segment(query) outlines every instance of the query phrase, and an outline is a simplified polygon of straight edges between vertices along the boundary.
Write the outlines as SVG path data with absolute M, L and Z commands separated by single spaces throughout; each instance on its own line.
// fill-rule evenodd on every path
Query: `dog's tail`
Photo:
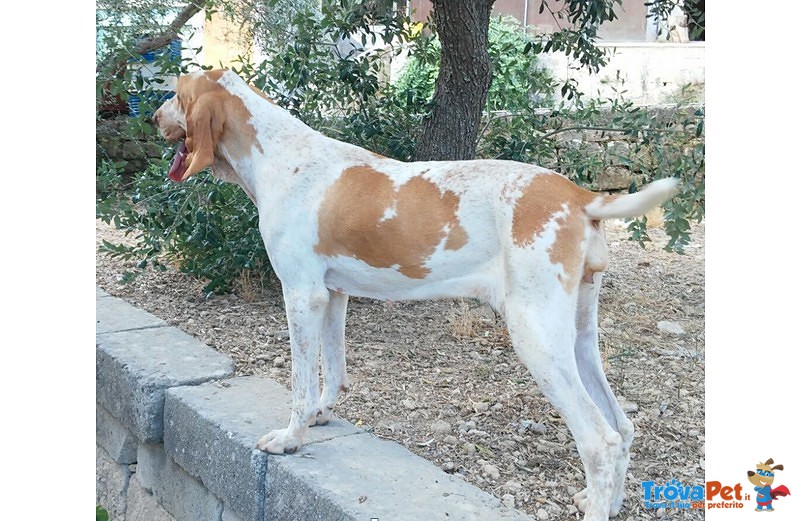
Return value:
M 679 181 L 677 178 L 666 178 L 652 182 L 639 191 L 631 194 L 601 196 L 596 198 L 584 208 L 589 219 L 600 220 L 614 218 L 630 218 L 642 215 L 651 209 L 659 205 L 677 193 Z

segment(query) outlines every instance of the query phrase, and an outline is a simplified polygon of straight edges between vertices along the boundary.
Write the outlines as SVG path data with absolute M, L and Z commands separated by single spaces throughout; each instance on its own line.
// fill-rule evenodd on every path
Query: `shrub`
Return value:
M 547 106 L 552 100 L 555 84 L 550 74 L 537 66 L 536 56 L 531 52 L 534 41 L 513 17 L 491 17 L 488 36 L 488 52 L 493 65 L 492 79 L 487 99 L 486 111 L 518 111 L 533 107 Z M 404 72 L 395 84 L 395 95 L 416 99 L 418 103 L 429 103 L 432 99 L 441 57 L 441 44 L 435 35 L 429 38 L 421 37 L 417 42 Z
M 120 189 L 124 181 L 119 164 L 101 162 L 98 176 L 97 217 L 135 235 L 135 244 L 131 246 L 104 242 L 102 248 L 113 257 L 138 260 L 137 268 L 142 269 L 149 265 L 157 269 L 172 265 L 183 272 L 207 281 L 204 289 L 208 292 L 225 292 L 243 271 L 269 273 L 269 263 L 258 228 L 258 215 L 252 203 L 238 186 L 220 181 L 207 174 L 199 174 L 182 183 L 175 183 L 164 177 L 170 165 L 165 161 L 151 165 L 147 170 L 136 176 L 127 190 Z
M 600 175 L 614 168 L 627 172 L 631 179 L 628 191 L 634 192 L 642 185 L 663 177 L 679 177 L 682 181 L 679 194 L 665 205 L 664 228 L 669 237 L 666 249 L 681 253 L 690 240 L 690 221 L 700 222 L 704 216 L 704 170 L 705 166 L 704 107 L 685 103 L 666 108 L 640 107 L 621 98 L 607 100 L 578 98 L 573 106 L 545 111 L 528 110 L 505 116 L 488 116 L 477 152 L 482 157 L 491 157 L 538 164 L 559 171 L 580 185 L 595 189 Z M 631 239 L 642 244 L 649 241 L 645 216 L 629 221 Z

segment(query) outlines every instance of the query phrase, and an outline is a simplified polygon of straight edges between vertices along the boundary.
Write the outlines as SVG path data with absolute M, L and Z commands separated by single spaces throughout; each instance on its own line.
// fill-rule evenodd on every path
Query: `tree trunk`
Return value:
M 474 157 L 477 137 L 482 113 L 485 106 L 491 79 L 492 66 L 487 49 L 489 21 L 493 0 L 432 0 L 434 23 L 442 46 L 440 69 L 436 82 L 431 115 L 423 122 L 423 130 L 416 147 L 416 160 L 446 160 L 469 159 Z

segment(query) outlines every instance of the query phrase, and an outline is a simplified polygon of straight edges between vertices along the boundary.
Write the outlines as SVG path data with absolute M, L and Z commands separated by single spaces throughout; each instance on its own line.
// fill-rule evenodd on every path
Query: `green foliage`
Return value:
M 271 0 L 269 5 L 281 8 L 284 17 L 280 26 L 274 26 L 262 19 L 258 39 L 275 44 L 269 49 L 280 48 L 260 64 L 252 65 L 243 60 L 234 70 L 253 84 L 267 92 L 273 100 L 309 125 L 334 137 L 369 149 L 381 154 L 404 159 L 412 158 L 415 132 L 423 115 L 414 100 L 400 99 L 385 86 L 390 61 L 401 53 L 405 45 L 412 41 L 412 21 L 408 17 L 358 1 L 323 2 L 320 10 L 312 3 L 290 3 Z
M 554 85 L 551 76 L 544 70 L 537 67 L 536 57 L 532 51 L 535 41 L 531 36 L 527 35 L 514 17 L 492 17 L 489 24 L 488 41 L 488 52 L 493 65 L 492 79 L 487 100 L 487 110 L 492 111 L 504 110 L 516 111 L 528 108 L 545 106 L 551 101 Z M 436 36 L 429 38 L 421 38 L 414 50 L 405 71 L 395 84 L 396 95 L 412 100 L 422 108 L 420 101 L 427 103 L 432 100 L 441 57 L 441 44 Z
M 181 183 L 175 183 L 164 177 L 169 165 L 164 161 L 152 165 L 146 171 L 135 177 L 127 191 L 118 189 L 124 182 L 118 165 L 103 161 L 98 171 L 96 217 L 104 221 L 135 235 L 135 244 L 131 246 L 104 242 L 101 248 L 113 257 L 137 260 L 137 269 L 141 270 L 150 265 L 158 270 L 172 264 L 181 271 L 207 281 L 204 289 L 209 292 L 226 292 L 234 280 L 245 270 L 266 274 L 269 270 L 268 260 L 258 229 L 257 213 L 252 203 L 238 186 L 219 181 L 209 175 L 201 174 Z
M 597 34 L 600 24 L 611 21 L 618 18 L 614 7 L 622 4 L 621 0 L 567 0 L 555 2 L 548 0 L 540 0 L 539 14 L 547 11 L 559 29 L 533 44 L 534 53 L 562 52 L 569 57 L 579 62 L 581 66 L 595 73 L 607 64 L 606 53 L 595 45 Z M 569 100 L 582 96 L 574 81 L 565 81 L 560 88 L 562 97 Z
M 635 174 L 629 191 L 660 177 L 677 176 L 683 180 L 679 196 L 665 207 L 665 228 L 670 237 L 668 248 L 680 252 L 689 240 L 690 222 L 704 218 L 704 109 L 681 102 L 671 111 L 640 108 L 620 97 L 609 100 L 585 100 L 569 82 L 562 90 L 565 102 L 552 103 L 552 81 L 536 67 L 536 54 L 561 49 L 591 68 L 601 66 L 605 57 L 594 48 L 590 37 L 600 22 L 614 18 L 612 7 L 618 0 L 584 2 L 566 1 L 554 16 L 563 18 L 570 28 L 543 39 L 533 40 L 508 23 L 492 20 L 489 49 L 496 71 L 478 144 L 478 157 L 531 162 L 560 171 L 581 185 L 595 187 L 599 175 L 615 167 Z M 325 1 L 319 9 L 314 1 L 258 0 L 273 8 L 272 15 L 256 19 L 256 35 L 259 42 L 270 42 L 272 51 L 262 63 L 250 64 L 244 58 L 234 70 L 304 122 L 330 136 L 400 160 L 412 159 L 421 121 L 429 107 L 440 51 L 438 41 L 403 16 L 353 0 Z M 104 244 L 107 253 L 138 262 L 128 279 L 147 266 L 162 270 L 167 264 L 206 281 L 207 292 L 226 292 L 242 271 L 269 272 L 269 264 L 259 232 L 256 209 L 239 188 L 202 174 L 179 184 L 167 180 L 168 162 L 161 159 L 132 179 L 121 176 L 121 164 L 99 162 L 97 176 L 97 216 L 132 235 L 133 246 Z M 128 70 L 100 69 L 97 84 L 125 96 L 133 87 L 147 89 L 147 82 L 137 84 Z M 405 75 L 394 86 L 385 81 L 389 62 L 407 48 L 412 57 Z M 641 243 L 648 241 L 645 218 L 630 221 L 631 238 Z M 131 132 L 147 136 L 155 133 L 147 118 L 131 118 Z M 197 66 L 185 63 L 165 65 L 184 70 Z
M 96 180 L 97 195 L 96 216 L 133 236 L 133 245 L 104 243 L 100 248 L 112 256 L 136 261 L 136 270 L 123 274 L 123 280 L 132 280 L 138 272 L 149 266 L 163 270 L 168 264 L 206 281 L 205 291 L 225 292 L 238 275 L 247 269 L 267 273 L 269 265 L 258 230 L 256 213 L 252 204 L 237 186 L 222 183 L 210 176 L 199 175 L 180 185 L 165 178 L 170 165 L 167 160 L 153 161 L 148 168 L 131 178 L 123 175 L 124 162 L 101 160 L 98 164 Z M 168 151 L 166 144 L 159 138 L 150 117 L 164 100 L 168 80 L 199 66 L 195 63 L 176 57 L 166 49 L 155 50 L 149 60 L 133 51 L 141 37 L 159 34 L 181 8 L 144 0 L 132 2 L 105 0 L 98 3 L 98 29 L 96 82 L 97 90 L 96 118 L 113 117 L 127 112 L 127 102 L 133 95 L 140 99 L 138 116 L 127 118 L 127 132 L 131 138 L 158 143 Z
M 682 180 L 681 191 L 675 199 L 665 205 L 665 229 L 670 238 L 667 249 L 682 252 L 690 237 L 690 221 L 702 221 L 704 214 L 704 170 L 705 166 L 704 109 L 685 103 L 666 109 L 639 107 L 621 98 L 580 100 L 568 107 L 561 106 L 551 110 L 529 110 L 510 115 L 488 115 L 478 149 L 479 156 L 533 163 L 559 171 L 580 185 L 595 189 L 599 175 L 612 169 L 630 172 L 634 179 L 628 191 L 636 191 L 639 186 L 664 177 L 678 177 Z M 647 241 L 646 221 L 644 217 L 630 221 L 631 239 L 641 244 Z
M 101 506 L 97 505 L 96 508 L 96 521 L 109 521 L 109 514 L 106 509 Z

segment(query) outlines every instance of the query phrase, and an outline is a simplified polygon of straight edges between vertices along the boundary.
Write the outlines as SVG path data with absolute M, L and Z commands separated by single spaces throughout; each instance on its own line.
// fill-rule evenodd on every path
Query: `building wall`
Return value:
M 609 64 L 595 75 L 582 68 L 576 69 L 573 62 L 562 53 L 549 53 L 539 56 L 540 63 L 552 73 L 558 82 L 573 78 L 578 83 L 579 89 L 590 97 L 614 97 L 623 92 L 626 99 L 642 105 L 670 103 L 680 99 L 702 102 L 704 97 L 705 53 L 705 42 L 675 43 L 656 41 L 656 27 L 652 20 L 647 18 L 647 8 L 644 0 L 623 0 L 622 5 L 615 8 L 619 19 L 600 25 L 598 45 L 609 52 Z M 535 33 L 544 34 L 559 30 L 567 21 L 557 19 L 547 10 L 539 14 L 540 0 L 495 0 L 492 14 L 513 16 Z M 432 5 L 431 0 L 410 0 L 414 20 L 424 20 L 429 16 Z M 563 4 L 563 0 L 548 0 L 553 11 Z
M 705 46 L 703 42 L 697 42 L 677 44 L 669 43 L 632 42 L 603 45 L 609 54 L 608 64 L 594 75 L 584 68 L 576 68 L 563 53 L 550 53 L 539 56 L 542 65 L 550 71 L 559 82 L 570 78 L 577 82 L 580 90 L 589 97 L 614 98 L 623 93 L 624 98 L 640 105 L 658 105 L 674 103 L 680 100 L 700 103 L 704 102 L 705 74 Z
M 648 21 L 647 16 L 647 8 L 644 4 L 644 0 L 623 0 L 622 6 L 615 9 L 619 19 L 602 24 L 598 32 L 598 36 L 603 40 L 617 42 L 624 41 L 641 42 L 646 41 L 646 37 Z
M 409 7 L 412 14 L 412 18 L 416 21 L 426 21 L 431 14 L 432 4 L 430 0 L 409 0 Z
M 599 34 L 601 39 L 607 41 L 646 41 L 646 28 L 647 24 L 645 0 L 623 0 L 622 6 L 617 6 L 616 11 L 618 19 L 602 25 Z M 559 20 L 547 10 L 539 14 L 541 0 L 496 0 L 493 7 L 493 14 L 513 16 L 525 26 L 535 27 L 536 32 L 548 33 L 553 32 L 566 25 L 566 20 Z M 430 0 L 411 0 L 410 4 L 415 20 L 423 21 L 427 19 L 432 9 L 432 4 Z M 559 7 L 563 5 L 563 0 L 550 0 L 549 4 L 553 11 L 557 12 Z
M 209 65 L 213 67 L 228 67 L 238 64 L 240 56 L 248 59 L 252 56 L 253 43 L 252 38 L 242 26 L 232 22 L 219 13 L 215 13 L 204 25 L 204 49 L 201 61 L 202 65 Z

